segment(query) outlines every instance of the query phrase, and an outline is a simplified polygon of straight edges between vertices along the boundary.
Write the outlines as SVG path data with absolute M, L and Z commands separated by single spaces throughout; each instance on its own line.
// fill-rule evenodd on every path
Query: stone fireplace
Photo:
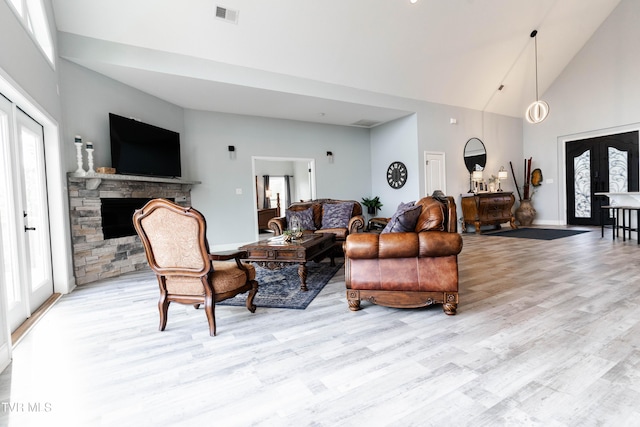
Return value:
M 164 198 L 173 200 L 185 207 L 191 204 L 191 187 L 198 182 L 175 179 L 121 175 L 98 174 L 83 177 L 71 172 L 68 176 L 68 191 L 73 251 L 74 273 L 77 286 L 129 272 L 148 268 L 143 246 L 138 236 L 127 227 L 126 218 L 131 218 L 133 209 L 141 207 L 148 200 L 154 198 Z M 104 217 L 109 225 L 106 240 L 103 222 Z

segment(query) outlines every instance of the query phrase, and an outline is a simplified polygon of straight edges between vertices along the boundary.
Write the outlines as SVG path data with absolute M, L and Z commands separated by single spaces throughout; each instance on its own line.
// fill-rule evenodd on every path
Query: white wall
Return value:
M 617 7 L 549 89 L 540 97 L 550 104 L 550 116 L 542 123 L 536 125 L 524 124 L 524 151 L 526 157 L 533 157 L 534 167 L 540 167 L 546 182 L 535 193 L 533 201 L 537 212 L 536 223 L 566 224 L 565 170 L 562 141 L 569 139 L 578 139 L 586 135 L 599 135 L 640 128 L 640 86 L 637 82 L 640 75 L 640 56 L 637 49 L 640 44 L 640 27 L 637 22 L 640 15 L 640 3 L 636 0 L 622 0 Z
M 207 219 L 209 240 L 212 247 L 222 248 L 233 247 L 255 239 L 255 200 L 253 194 L 254 179 L 251 162 L 252 156 L 265 157 L 283 157 L 315 159 L 316 173 L 316 197 L 359 200 L 370 192 L 370 156 L 369 131 L 365 129 L 247 116 L 190 110 L 185 110 L 185 143 L 183 169 L 193 172 L 191 178 L 203 182 L 192 189 L 192 204 L 203 213 Z M 228 145 L 234 145 L 236 149 L 236 158 L 230 160 L 227 149 Z M 326 151 L 334 152 L 334 160 L 331 164 L 326 156 Z M 238 188 L 243 194 L 237 194 Z
M 326 197 L 358 200 L 369 193 L 370 160 L 369 130 L 365 129 L 189 110 L 178 107 L 65 60 L 60 60 L 61 73 L 60 84 L 62 93 L 66 166 L 68 171 L 75 170 L 75 148 L 72 143 L 74 135 L 79 134 L 85 141 L 92 140 L 95 148 L 94 157 L 96 166 L 111 166 L 108 121 L 108 113 L 112 112 L 127 117 L 135 117 L 145 122 L 180 132 L 183 178 L 203 182 L 193 187 L 192 202 L 207 218 L 211 245 L 230 247 L 255 239 L 253 224 L 255 220 L 254 178 L 252 173 L 251 156 L 307 158 L 316 159 L 316 197 Z M 236 146 L 235 159 L 230 159 L 228 145 Z M 326 151 L 334 152 L 333 164 L 327 160 Z M 238 188 L 242 190 L 242 195 L 235 195 Z
M 61 155 L 60 138 L 61 107 L 58 95 L 58 75 L 55 67 L 50 64 L 6 2 L 0 2 L 0 92 L 36 120 L 43 125 L 45 140 L 45 159 L 47 166 L 47 173 L 52 245 L 54 292 L 67 292 L 75 285 L 72 273 L 68 208 L 64 180 L 64 162 Z M 0 309 L 0 340 L 0 371 L 6 364 L 10 343 L 6 313 Z M 55 24 L 50 1 L 44 1 L 45 8 L 50 28 L 55 28 Z M 0 282 L 0 292 L 4 303 L 5 291 L 4 286 Z M 55 44 L 56 37 L 55 32 L 52 36 Z
M 419 178 L 418 137 L 417 130 L 417 119 L 416 114 L 375 127 L 371 131 L 371 191 L 361 196 L 370 198 L 378 196 L 383 205 L 376 216 L 391 217 L 401 202 L 417 201 L 420 197 Z M 395 161 L 399 161 L 405 164 L 408 172 L 406 184 L 397 190 L 388 185 L 386 177 L 388 167 Z
M 303 162 L 299 161 L 294 164 L 294 173 L 296 180 L 294 183 L 296 197 L 293 201 L 309 200 L 313 198 L 312 185 L 313 185 L 309 170 L 310 166 L 308 162 Z
M 36 45 L 17 18 L 12 9 L 5 1 L 0 1 L 0 68 L 15 82 L 16 86 L 23 89 L 28 97 L 44 111 L 55 119 L 59 119 L 61 114 L 57 83 L 58 77 L 55 69 Z M 49 17 L 49 26 L 55 29 L 50 1 L 45 0 L 44 4 Z M 52 36 L 55 44 L 55 31 Z
M 182 141 L 184 137 L 184 109 L 94 72 L 64 59 L 60 59 L 60 85 L 63 110 L 63 143 L 67 165 L 67 171 L 76 171 L 76 151 L 73 141 L 76 134 L 82 136 L 84 142 L 90 141 L 94 142 L 94 167 L 111 166 L 109 123 L 108 112 L 127 117 L 134 117 L 144 122 L 180 133 Z M 183 178 L 190 179 L 189 172 L 183 166 Z M 84 159 L 86 168 L 86 155 Z
M 403 105 L 404 109 L 411 108 L 415 110 L 416 114 L 376 127 L 371 132 L 372 196 L 380 196 L 383 207 L 377 215 L 389 217 L 394 213 L 399 203 L 418 199 L 425 196 L 424 180 L 425 166 L 423 161 L 425 150 L 445 153 L 447 194 L 455 198 L 458 207 L 460 206 L 460 195 L 469 192 L 469 176 L 463 160 L 464 145 L 472 137 L 480 138 L 484 142 L 487 152 L 487 164 L 485 168 L 485 179 L 488 180 L 492 174 L 496 175 L 502 165 L 509 171 L 509 161 L 513 161 L 514 167 L 522 162 L 522 120 L 515 118 L 456 107 L 425 103 L 416 103 L 412 105 Z M 409 182 L 399 190 L 392 189 L 386 182 L 386 171 L 390 163 L 396 160 L 403 161 L 408 168 Z M 505 191 L 513 191 L 517 195 L 511 177 L 501 185 Z M 451 119 L 455 119 L 456 123 L 451 125 Z M 458 217 L 462 216 L 458 208 Z

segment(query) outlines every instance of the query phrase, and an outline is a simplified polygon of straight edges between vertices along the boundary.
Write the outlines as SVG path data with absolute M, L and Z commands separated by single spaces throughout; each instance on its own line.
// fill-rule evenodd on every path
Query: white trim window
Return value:
M 54 51 L 52 38 L 45 11 L 42 0 L 8 0 L 9 4 L 13 6 L 13 8 L 24 26 L 53 66 L 55 65 L 54 58 Z

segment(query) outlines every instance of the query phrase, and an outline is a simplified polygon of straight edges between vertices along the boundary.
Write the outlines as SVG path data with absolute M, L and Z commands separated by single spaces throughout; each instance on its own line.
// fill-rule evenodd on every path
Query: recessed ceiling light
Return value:
M 410 3 L 413 4 L 417 3 L 418 0 L 410 0 Z

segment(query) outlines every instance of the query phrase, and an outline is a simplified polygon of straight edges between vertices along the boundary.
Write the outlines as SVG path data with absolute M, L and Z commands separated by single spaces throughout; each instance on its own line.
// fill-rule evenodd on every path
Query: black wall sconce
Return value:
M 333 159 L 334 160 L 332 151 L 328 151 L 327 150 L 326 155 L 329 161 L 329 163 L 333 163 Z
M 228 146 L 229 156 L 231 160 L 232 160 L 236 158 L 235 146 L 231 145 Z

